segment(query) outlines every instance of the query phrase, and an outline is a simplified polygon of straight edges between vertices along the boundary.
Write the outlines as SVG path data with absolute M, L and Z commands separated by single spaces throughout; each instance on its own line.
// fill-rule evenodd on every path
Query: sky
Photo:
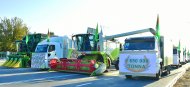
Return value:
M 43 33 L 47 33 L 48 29 L 58 35 L 62 36 L 66 35 L 70 36 L 73 34 L 86 33 L 88 27 L 96 27 L 97 23 L 101 26 L 104 36 L 107 36 L 127 32 L 141 29 L 150 28 L 156 28 L 156 22 L 157 16 L 159 13 L 160 27 L 160 34 L 171 38 L 175 45 L 177 45 L 179 40 L 187 46 L 190 44 L 190 36 L 189 32 L 190 26 L 190 12 L 188 8 L 190 8 L 189 1 L 187 0 L 0 0 L 0 16 L 1 18 L 5 17 L 9 18 L 18 17 L 22 19 L 24 23 L 28 26 L 31 32 Z

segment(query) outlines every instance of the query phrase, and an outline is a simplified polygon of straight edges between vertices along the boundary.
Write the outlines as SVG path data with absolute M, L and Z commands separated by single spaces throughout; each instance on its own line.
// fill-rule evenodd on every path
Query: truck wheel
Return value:
M 131 79 L 132 77 L 132 75 L 125 75 L 126 78 Z
M 168 66 L 167 65 L 166 70 L 163 74 L 166 76 L 170 74 L 170 67 Z
M 182 64 L 180 64 L 179 67 L 182 67 Z
M 159 80 L 161 77 L 161 70 L 159 70 L 159 71 L 156 75 L 156 80 Z
M 31 67 L 31 60 L 27 61 L 29 62 L 26 62 L 26 67 L 28 67 L 26 68 Z
M 165 75 L 169 75 L 170 73 L 170 71 L 168 69 L 165 73 Z
M 172 73 L 170 72 L 171 70 L 170 66 L 169 68 L 168 66 L 168 74 Z
M 116 70 L 119 70 L 119 60 L 117 60 L 115 66 Z
M 178 70 L 179 66 L 179 65 L 177 65 L 176 67 Z

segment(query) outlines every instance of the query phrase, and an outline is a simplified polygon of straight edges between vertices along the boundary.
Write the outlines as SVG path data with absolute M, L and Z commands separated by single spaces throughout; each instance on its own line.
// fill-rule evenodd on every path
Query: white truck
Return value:
M 35 53 L 32 53 L 31 66 L 31 68 L 37 68 L 44 69 L 49 68 L 49 63 L 50 59 L 55 58 L 70 58 L 71 56 L 71 52 L 73 51 L 74 47 L 72 43 L 72 42 L 73 41 L 66 36 L 62 36 L 64 37 L 58 36 L 60 37 L 51 37 L 48 42 L 47 39 L 42 41 L 43 42 L 38 43 L 38 44 L 35 50 Z
M 187 55 L 187 62 L 190 62 L 190 53 L 188 48 Z
M 182 50 L 184 60 L 184 64 L 186 64 L 188 62 L 187 49 L 185 48 L 183 48 L 183 52 Z
M 182 42 L 180 45 L 179 55 L 180 59 L 180 64 L 183 64 L 181 65 L 186 64 L 186 58 L 185 54 L 184 45 Z
M 132 78 L 132 76 L 143 76 L 156 77 L 156 79 L 157 79 L 161 78 L 161 74 L 163 73 L 170 74 L 170 67 L 173 63 L 173 46 L 172 41 L 168 39 L 163 36 L 160 37 L 160 40 L 156 39 L 155 36 L 142 36 L 140 37 L 133 37 L 125 39 L 124 49 L 125 50 L 121 51 L 119 58 L 119 73 L 126 76 L 126 78 Z M 154 29 L 151 29 L 147 32 L 151 32 L 154 35 L 156 34 Z M 137 31 L 134 31 L 133 34 L 138 34 Z
M 178 47 L 174 46 L 173 47 L 173 64 L 172 65 L 177 67 L 175 68 L 177 68 L 181 66 L 180 61 L 180 50 L 179 52 Z

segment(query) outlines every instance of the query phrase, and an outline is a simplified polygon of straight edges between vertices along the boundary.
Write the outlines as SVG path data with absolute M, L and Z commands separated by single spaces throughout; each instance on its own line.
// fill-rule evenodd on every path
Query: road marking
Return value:
M 11 82 L 5 83 L 0 83 L 0 85 L 6 85 L 19 83 L 32 82 L 32 81 L 43 80 L 57 78 L 66 77 L 80 75 L 78 74 L 71 74 L 73 75 L 68 75 L 56 76 L 43 78 L 37 79 L 28 80 L 18 81 Z
M 16 71 L 23 70 L 21 71 L 28 70 L 36 70 L 38 69 L 26 68 L 12 68 L 4 67 L 0 67 L 0 70 L 3 71 Z
M 0 77 L 9 76 L 17 75 L 21 75 L 34 74 L 46 73 L 50 73 L 47 71 L 43 71 L 39 72 L 31 72 L 23 73 L 19 73 L 7 74 L 1 74 Z
M 114 78 L 106 78 L 108 79 L 103 79 L 106 80 L 110 80 Z
M 83 84 L 78 85 L 75 87 L 79 87 L 91 84 L 93 83 L 85 83 Z

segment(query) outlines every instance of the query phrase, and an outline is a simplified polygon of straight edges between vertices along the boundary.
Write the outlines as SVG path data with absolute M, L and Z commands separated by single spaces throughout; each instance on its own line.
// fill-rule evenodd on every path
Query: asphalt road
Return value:
M 187 64 L 182 67 L 178 69 L 174 69 L 172 70 L 170 75 L 166 76 L 163 76 L 159 81 L 153 79 L 155 78 L 145 77 L 134 77 L 131 79 L 126 79 L 125 76 L 119 75 L 119 72 L 114 69 L 110 69 L 110 71 L 101 76 L 89 77 L 90 76 L 85 74 L 69 73 L 61 72 L 49 71 L 51 72 L 39 70 L 27 68 L 11 69 L 4 68 L 0 67 L 0 87 L 144 87 L 142 86 L 151 87 L 164 87 L 169 86 L 169 85 L 173 80 L 177 76 L 185 71 L 186 68 L 190 66 L 190 64 Z

